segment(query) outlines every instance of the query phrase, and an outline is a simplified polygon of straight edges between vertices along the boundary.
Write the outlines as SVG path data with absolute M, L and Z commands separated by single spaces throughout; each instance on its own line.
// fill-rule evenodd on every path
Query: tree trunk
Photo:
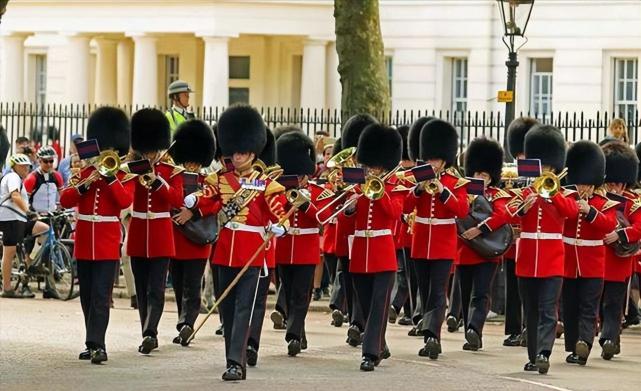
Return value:
M 339 60 L 338 71 L 340 75 L 342 90 L 341 110 L 345 119 L 354 114 L 361 113 L 370 113 L 382 121 L 391 108 L 390 94 L 385 63 L 384 49 L 380 27 L 379 8 L 379 0 L 334 0 L 334 7 L 336 46 Z

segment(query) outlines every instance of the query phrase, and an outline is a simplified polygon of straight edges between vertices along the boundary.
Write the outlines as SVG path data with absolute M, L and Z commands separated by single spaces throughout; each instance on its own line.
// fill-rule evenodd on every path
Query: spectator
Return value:
M 29 202 L 31 209 L 38 213 L 43 213 L 55 211 L 58 207 L 59 199 L 59 192 L 63 185 L 63 180 L 61 174 L 53 169 L 54 163 L 57 158 L 56 154 L 52 147 L 49 146 L 41 148 L 38 152 L 38 161 L 39 167 L 28 175 L 24 181 L 24 185 L 29 197 Z
M 0 127 L 0 170 L 4 169 L 6 159 L 10 149 L 10 144 L 8 139 L 6 130 L 1 126 Z
M 35 152 L 30 141 L 27 137 L 21 136 L 15 139 L 14 146 L 14 154 L 22 154 L 26 155 L 29 159 L 31 163 L 29 170 L 33 168 L 34 164 L 36 161 Z M 8 164 L 3 171 L 3 175 L 7 175 L 6 174 L 12 171 Z
M 608 128 L 606 137 L 598 144 L 602 146 L 607 143 L 611 141 L 621 141 L 629 145 L 629 140 L 628 133 L 625 121 L 620 118 L 614 118 L 611 122 Z
M 71 136 L 71 141 L 69 151 L 69 155 L 62 160 L 58 166 L 58 170 L 62 176 L 63 182 L 65 186 L 68 184 L 69 179 L 72 175 L 72 158 L 77 155 L 76 142 L 80 142 L 83 141 L 83 137 L 79 134 L 75 134 Z

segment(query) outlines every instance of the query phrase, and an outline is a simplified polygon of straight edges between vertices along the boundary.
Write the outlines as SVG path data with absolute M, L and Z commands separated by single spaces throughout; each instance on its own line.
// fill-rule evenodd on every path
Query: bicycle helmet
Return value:
M 44 146 L 39 149 L 37 153 L 37 157 L 40 158 L 52 158 L 56 159 L 57 158 L 57 154 L 55 150 L 50 146 Z
M 31 165 L 31 162 L 28 156 L 24 154 L 18 153 L 19 154 L 15 154 L 10 157 L 10 167 L 12 167 L 16 165 Z

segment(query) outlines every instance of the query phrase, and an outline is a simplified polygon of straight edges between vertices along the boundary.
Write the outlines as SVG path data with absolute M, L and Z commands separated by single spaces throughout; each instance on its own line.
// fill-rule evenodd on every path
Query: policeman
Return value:
M 195 118 L 194 112 L 190 110 L 189 104 L 190 96 L 189 94 L 194 92 L 191 88 L 188 83 L 181 80 L 176 80 L 169 85 L 167 94 L 173 106 L 164 113 L 169 122 L 172 134 L 180 124 L 189 119 Z

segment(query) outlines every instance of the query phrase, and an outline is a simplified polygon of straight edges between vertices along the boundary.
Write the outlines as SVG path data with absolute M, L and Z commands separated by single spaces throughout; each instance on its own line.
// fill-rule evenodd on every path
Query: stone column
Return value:
M 116 57 L 117 41 L 111 39 L 99 38 L 96 41 L 98 48 L 96 66 L 95 103 L 112 105 L 116 103 L 117 99 L 117 68 Z
M 326 79 L 326 107 L 332 109 L 340 109 L 341 107 L 342 87 L 340 81 L 340 75 L 337 70 L 339 61 L 335 42 L 330 42 L 327 47 L 327 56 Z
M 132 36 L 134 43 L 134 59 L 133 80 L 132 105 L 145 106 L 152 106 L 157 105 L 158 93 L 157 59 L 156 38 L 152 36 L 141 34 L 136 34 Z
M 131 105 L 132 99 L 132 66 L 133 62 L 132 45 L 130 39 L 124 39 L 119 41 L 117 45 L 117 94 L 117 105 Z
M 321 40 L 306 40 L 304 44 L 303 57 L 301 91 L 301 108 L 321 109 L 325 107 L 325 102 L 326 46 L 327 41 Z
M 228 60 L 229 56 L 228 45 L 229 41 L 229 37 L 212 36 L 203 36 L 202 38 L 205 44 L 204 53 L 203 101 L 202 103 L 203 107 L 228 106 L 229 102 L 228 92 L 229 70 L 229 64 Z
M 67 47 L 68 53 L 66 91 L 67 102 L 74 104 L 86 104 L 90 103 L 89 90 L 89 77 L 90 49 L 89 47 L 90 37 L 82 34 L 71 34 L 67 36 L 68 42 Z
M 24 70 L 25 66 L 24 61 L 24 42 L 27 35 L 13 34 L 2 35 L 2 50 L 0 53 L 1 58 L 0 79 L 0 101 L 5 102 L 20 102 L 24 100 Z

